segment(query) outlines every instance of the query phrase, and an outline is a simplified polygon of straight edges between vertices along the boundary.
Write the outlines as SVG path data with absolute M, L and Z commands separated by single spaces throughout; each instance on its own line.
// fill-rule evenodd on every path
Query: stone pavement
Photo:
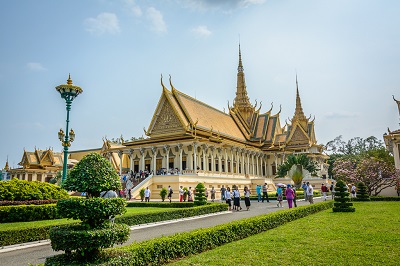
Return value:
M 211 227 L 232 221 L 260 215 L 277 211 L 284 209 L 288 209 L 287 202 L 283 201 L 283 208 L 278 208 L 275 201 L 261 203 L 256 201 L 251 201 L 251 207 L 249 211 L 245 211 L 244 201 L 240 201 L 243 209 L 240 211 L 224 212 L 217 214 L 205 215 L 201 216 L 162 222 L 137 226 L 132 226 L 129 240 L 122 245 L 128 245 L 134 242 L 140 242 L 162 236 L 170 235 L 182 232 L 186 232 L 201 228 Z M 63 252 L 54 252 L 51 248 L 49 240 L 11 246 L 0 249 L 0 265 L 26 266 L 30 264 L 34 265 L 44 263 L 47 257 L 62 253 Z M 298 206 L 308 205 L 310 203 L 300 200 Z M 324 200 L 320 198 L 314 198 L 314 202 L 320 202 Z

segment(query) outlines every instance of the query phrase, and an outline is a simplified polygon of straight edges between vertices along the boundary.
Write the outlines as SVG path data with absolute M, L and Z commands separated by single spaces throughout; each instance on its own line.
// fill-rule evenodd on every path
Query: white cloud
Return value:
M 30 62 L 26 64 L 27 68 L 32 71 L 43 71 L 47 69 L 43 67 L 42 64 L 35 62 Z
M 340 111 L 336 112 L 329 112 L 324 114 L 324 117 L 329 119 L 336 118 L 350 118 L 357 117 L 360 115 L 357 113 L 350 112 L 344 111 Z
M 133 15 L 137 17 L 141 17 L 143 13 L 141 8 L 135 3 L 135 0 L 127 0 L 125 1 L 127 6 L 128 6 L 129 11 L 133 13 Z
M 257 5 L 262 4 L 266 2 L 266 0 L 181 0 L 182 5 L 193 9 L 202 11 L 213 10 L 217 10 L 221 9 L 222 10 L 229 11 L 233 9 L 247 7 L 251 5 Z
M 107 33 L 115 34 L 120 32 L 119 24 L 117 16 L 113 13 L 109 13 L 103 12 L 105 13 L 101 13 L 95 18 L 88 18 L 84 20 L 85 30 L 86 30 L 91 33 L 97 35 L 101 35 Z
M 152 25 L 152 29 L 157 32 L 161 32 L 162 33 L 167 32 L 167 29 L 166 24 L 160 11 L 159 11 L 153 7 L 151 7 L 147 9 L 146 15 L 148 20 L 150 20 L 150 21 Z
M 207 38 L 213 33 L 206 27 L 208 26 L 199 26 L 193 29 L 192 30 L 192 31 L 197 37 L 202 38 Z

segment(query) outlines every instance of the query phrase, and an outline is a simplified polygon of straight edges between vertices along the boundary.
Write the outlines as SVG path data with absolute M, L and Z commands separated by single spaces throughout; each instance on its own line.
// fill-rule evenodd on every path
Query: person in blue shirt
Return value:
M 256 187 L 256 191 L 258 198 L 258 202 L 262 201 L 261 200 L 262 194 L 261 193 L 261 189 L 262 189 L 261 185 L 257 185 Z

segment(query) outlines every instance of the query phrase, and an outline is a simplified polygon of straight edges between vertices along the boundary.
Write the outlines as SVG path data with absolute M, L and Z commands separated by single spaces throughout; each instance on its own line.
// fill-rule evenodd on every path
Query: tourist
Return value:
M 148 187 L 146 187 L 145 194 L 145 202 L 149 202 L 150 198 L 150 195 L 151 193 Z
M 216 191 L 214 187 L 215 186 L 213 186 L 210 192 L 211 194 L 211 201 L 214 202 L 215 198 Z
M 247 187 L 246 185 L 244 188 L 244 189 L 245 205 L 247 209 L 247 212 L 250 208 L 250 204 L 251 206 L 250 199 L 250 191 Z
M 296 203 L 297 197 L 296 187 L 293 186 L 292 189 L 294 193 L 293 203 L 294 207 L 297 207 L 297 201 Z
M 225 191 L 224 197 L 229 207 L 229 211 L 233 210 L 232 209 L 232 201 L 231 203 L 232 199 L 230 189 L 228 186 Z
M 263 195 L 262 197 L 262 201 L 263 203 L 265 198 L 267 201 L 268 202 L 269 202 L 268 193 L 268 188 L 267 183 L 265 183 L 262 188 Z
M 108 190 L 110 191 L 104 191 L 100 193 L 100 197 L 105 198 L 118 198 L 118 196 L 116 192 L 112 190 Z
M 261 185 L 257 185 L 256 187 L 256 191 L 258 198 L 258 202 L 262 201 L 261 200 L 261 187 L 262 189 Z
M 334 199 L 335 195 L 335 188 L 334 181 L 332 181 L 332 183 L 330 187 L 331 195 L 332 199 Z
M 313 196 L 313 190 L 314 190 L 312 185 L 308 182 L 306 183 L 307 185 L 307 194 L 308 202 L 309 200 L 310 204 L 313 204 L 314 203 Z
M 223 184 L 221 190 L 220 188 L 221 196 L 221 201 L 225 200 L 225 192 L 226 190 Z
M 240 205 L 240 193 L 238 189 L 238 186 L 235 186 L 233 192 L 234 202 L 233 206 L 234 204 L 234 210 L 237 210 L 238 211 L 242 209 Z
M 168 187 L 168 198 L 171 204 L 173 191 L 170 185 Z
M 289 209 L 292 208 L 294 197 L 295 199 L 295 194 L 289 183 L 287 186 L 287 189 L 285 191 L 285 195 L 288 203 Z
M 354 197 L 355 199 L 356 195 L 356 186 L 353 184 L 352 183 L 351 190 L 351 197 Z
M 205 195 L 207 202 L 208 200 L 208 195 L 209 193 L 206 187 L 205 189 Z
M 126 183 L 126 187 L 128 191 L 128 200 L 131 200 L 132 199 L 131 190 L 133 188 L 133 184 L 131 180 L 129 179 L 127 179 Z
M 321 191 L 323 195 L 324 199 L 325 202 L 327 199 L 327 194 L 328 190 L 327 186 L 323 183 L 321 186 Z
M 179 191 L 179 201 L 182 202 L 183 202 L 183 198 L 184 194 L 183 186 L 180 186 Z
M 282 186 L 278 186 L 276 194 L 277 196 L 277 206 L 278 208 L 280 207 L 284 207 L 282 206 L 283 196 L 283 191 L 281 187 Z
M 191 187 L 189 187 L 188 192 L 188 202 L 193 202 L 193 198 L 192 195 L 193 197 Z
M 306 202 L 307 200 L 307 189 L 308 187 L 305 181 L 304 181 L 302 185 L 302 188 L 304 192 L 304 198 Z

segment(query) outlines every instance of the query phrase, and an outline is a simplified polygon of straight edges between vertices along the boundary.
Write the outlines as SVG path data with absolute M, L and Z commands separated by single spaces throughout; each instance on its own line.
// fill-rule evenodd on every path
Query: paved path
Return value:
M 284 209 L 288 209 L 286 200 L 283 202 L 284 208 L 278 208 L 275 201 L 261 203 L 256 201 L 251 202 L 252 205 L 249 212 L 245 210 L 243 200 L 242 203 L 243 210 L 238 212 L 237 211 L 220 213 L 219 215 L 208 215 L 201 217 L 181 219 L 175 221 L 163 222 L 152 224 L 137 226 L 133 226 L 131 231 L 129 240 L 122 245 L 128 245 L 134 242 L 139 242 L 162 236 L 171 235 L 177 233 L 190 231 L 195 229 L 211 227 L 232 221 L 237 220 L 281 210 Z M 26 246 L 21 248 L 20 245 L 9 249 L 0 250 L 0 265 L 26 266 L 30 264 L 37 265 L 45 262 L 46 257 L 53 256 L 63 252 L 54 252 L 51 248 L 49 241 L 45 241 L 40 244 L 33 245 L 32 247 Z M 298 206 L 307 205 L 310 203 L 302 201 L 298 201 Z M 322 198 L 314 198 L 314 202 L 321 202 Z

